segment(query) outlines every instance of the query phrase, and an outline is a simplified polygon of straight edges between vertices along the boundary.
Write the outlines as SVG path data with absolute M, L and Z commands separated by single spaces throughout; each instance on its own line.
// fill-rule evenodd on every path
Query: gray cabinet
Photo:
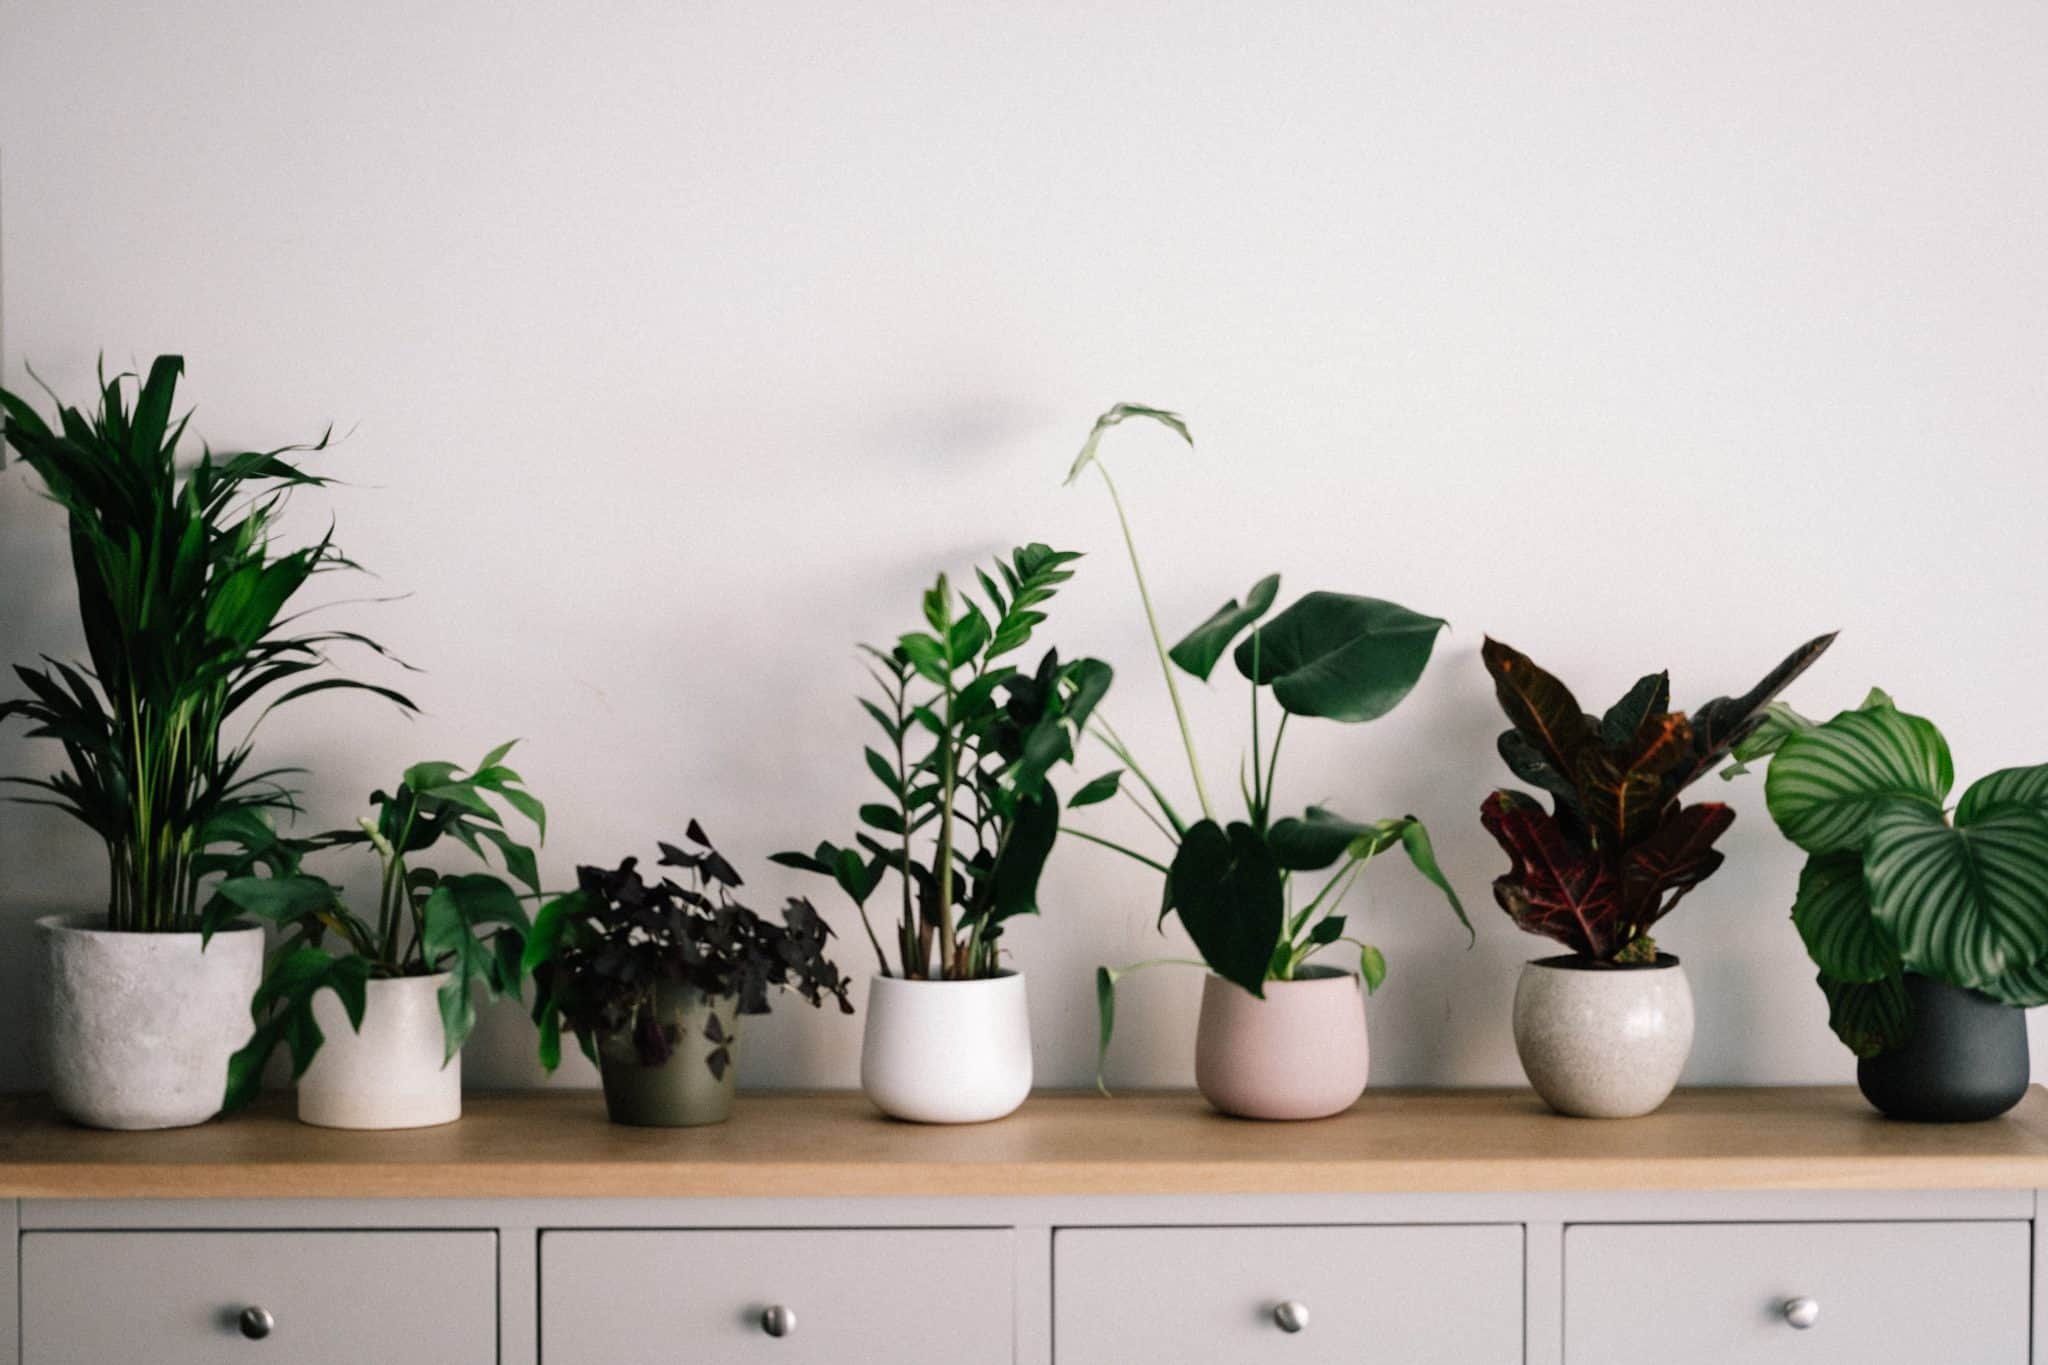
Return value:
M 1565 1365 L 1766 1365 L 1866 1365 L 1877 1361 L 1915 1365 L 2025 1365 L 2029 1360 L 2032 1230 L 2028 1222 L 1927 1222 L 1571 1226 L 1564 1237 Z
M 733 1365 L 841 1365 L 868 1361 L 907 1365 L 1007 1365 L 1015 1355 L 1013 1307 L 1014 1253 L 1007 1229 L 840 1229 L 836 1230 L 548 1231 L 541 1234 L 541 1361 L 546 1365 L 670 1365 L 687 1359 Z
M 1369 1359 L 1377 1365 L 1416 1365 L 1455 1361 L 1462 1365 L 1515 1365 L 1523 1359 L 1523 1240 L 1520 1226 L 1401 1226 L 1397 1227 L 1199 1227 L 1059 1230 L 1054 1237 L 1055 1356 L 1060 1365 L 1127 1365 L 1150 1360 L 1185 1365 L 1336 1365 Z
M 21 1359 L 24 1365 L 104 1365 L 130 1361 L 161 1365 L 217 1365 L 223 1361 L 301 1365 L 489 1365 L 498 1359 L 496 1235 L 489 1231 L 208 1232 L 30 1231 L 20 1237 Z

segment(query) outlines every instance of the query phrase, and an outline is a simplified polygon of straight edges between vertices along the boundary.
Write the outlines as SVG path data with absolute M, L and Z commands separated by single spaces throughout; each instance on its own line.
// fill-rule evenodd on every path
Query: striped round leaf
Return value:
M 1970 826 L 1950 827 L 1942 812 L 1913 801 L 1895 801 L 1871 814 L 1865 868 L 1875 916 L 1898 946 L 1907 967 L 1957 985 L 1983 989 L 2013 971 L 2048 957 L 2048 907 L 2043 907 L 2042 888 L 2048 887 L 2048 817 L 2030 807 L 2010 805 L 1987 808 Z
M 1789 737 L 1771 763 L 1766 780 L 1767 808 L 1785 836 L 1810 853 L 1861 849 L 1872 810 L 1900 800 L 1922 804 L 1937 815 L 1955 777 L 1949 751 L 1940 733 L 1930 721 L 1889 708 L 1846 712 L 1820 726 Z
M 1824 971 L 1816 978 L 1829 1004 L 1830 1028 L 1858 1058 L 1874 1057 L 1899 1048 L 1909 1040 L 1912 1027 L 1911 1006 L 1900 977 L 1894 976 L 1871 983 L 1850 983 L 1835 981 Z
M 1984 988 L 1985 993 L 2006 1004 L 2024 1008 L 2031 1008 L 2048 1004 L 2048 958 L 2024 969 L 2009 974 Z
M 1897 949 L 1873 916 L 1860 855 L 1853 853 L 1833 853 L 1810 857 L 1801 873 L 1792 918 L 1814 963 L 1833 979 L 1846 984 L 1872 983 L 1899 973 L 1902 963 Z
M 2004 769 L 1985 776 L 1965 790 L 1955 816 L 1959 824 L 1974 824 L 1986 809 L 1995 805 L 2014 804 L 2029 805 L 2048 813 L 2048 764 L 2029 767 Z

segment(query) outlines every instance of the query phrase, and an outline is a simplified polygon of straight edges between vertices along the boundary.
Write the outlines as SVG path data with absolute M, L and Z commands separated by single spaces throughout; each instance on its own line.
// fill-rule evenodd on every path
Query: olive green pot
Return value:
M 598 1044 L 601 1078 L 608 1116 L 615 1123 L 638 1126 L 683 1127 L 721 1123 L 731 1115 L 735 1092 L 738 1013 L 736 996 L 709 997 L 687 986 L 664 987 L 657 1001 L 660 1021 L 675 1045 L 670 1057 L 659 1066 L 642 1065 L 629 1032 L 606 1035 Z M 707 1059 L 722 1046 L 728 1053 L 722 1076 L 714 1075 Z M 715 1018 L 718 1029 L 709 1028 Z

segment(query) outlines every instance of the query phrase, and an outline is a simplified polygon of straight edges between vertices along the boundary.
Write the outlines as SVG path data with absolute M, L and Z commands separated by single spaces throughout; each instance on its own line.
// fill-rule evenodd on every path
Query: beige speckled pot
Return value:
M 1366 1086 L 1369 1060 L 1361 981 L 1355 974 L 1310 967 L 1293 981 L 1266 981 L 1263 1000 L 1216 975 L 1206 977 L 1196 1043 L 1196 1083 L 1207 1100 L 1222 1113 L 1241 1117 L 1272 1120 L 1316 1119 L 1341 1112 L 1357 1101 Z
M 1666 954 L 1653 963 L 1635 967 L 1595 966 L 1574 955 L 1534 960 L 1524 965 L 1515 992 L 1513 1022 L 1516 1049 L 1532 1086 L 1552 1108 L 1571 1117 L 1631 1118 L 1655 1111 L 1672 1092 L 1689 1055 L 1694 1033 L 1693 997 L 1678 958 Z

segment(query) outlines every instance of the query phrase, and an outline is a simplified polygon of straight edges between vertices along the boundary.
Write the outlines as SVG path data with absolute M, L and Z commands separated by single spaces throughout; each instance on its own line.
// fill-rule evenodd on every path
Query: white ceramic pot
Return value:
M 1344 1111 L 1359 1099 L 1367 1083 L 1369 1057 L 1361 980 L 1356 974 L 1311 967 L 1294 980 L 1265 982 L 1263 997 L 1255 997 L 1241 987 L 1211 973 L 1205 980 L 1196 1044 L 1196 1080 L 1201 1093 L 1218 1111 L 1240 1117 L 1271 1120 L 1314 1120 Z
M 159 1129 L 199 1124 L 217 1114 L 225 1097 L 228 1060 L 254 1033 L 249 1006 L 263 975 L 264 936 L 260 926 L 225 929 L 203 945 L 201 934 L 117 932 L 102 928 L 102 915 L 40 917 L 36 924 L 44 958 L 45 997 L 42 1025 L 45 1073 L 58 1112 L 75 1122 L 104 1129 Z
M 878 976 L 870 979 L 861 1064 L 862 1089 L 877 1106 L 892 1117 L 922 1123 L 975 1123 L 1001 1118 L 1019 1108 L 1031 1090 L 1033 1067 L 1025 983 L 1021 974 L 1009 973 L 970 981 L 930 981 Z
M 1572 955 L 1532 961 L 1524 965 L 1515 992 L 1513 1019 L 1516 1049 L 1532 1086 L 1555 1111 L 1575 1117 L 1626 1118 L 1652 1113 L 1672 1093 L 1688 1057 L 1694 1034 L 1694 1000 L 1678 958 L 1662 954 L 1655 963 L 1632 967 L 1594 966 Z
M 331 990 L 316 994 L 311 1008 L 325 1040 L 296 1087 L 300 1121 L 323 1127 L 354 1129 L 396 1129 L 435 1126 L 460 1119 L 462 1102 L 460 1053 L 444 1062 L 445 1036 L 436 996 L 450 976 L 444 974 L 369 980 L 361 1031 L 352 1029 L 342 1002 Z

